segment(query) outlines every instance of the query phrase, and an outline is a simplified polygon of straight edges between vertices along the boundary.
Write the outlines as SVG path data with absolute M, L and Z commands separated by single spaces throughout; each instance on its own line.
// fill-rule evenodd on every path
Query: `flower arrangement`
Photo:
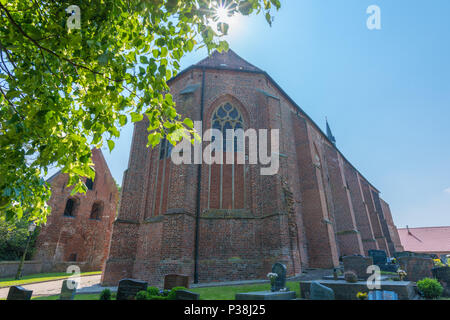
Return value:
M 278 274 L 276 273 L 272 273 L 272 272 L 267 274 L 267 278 L 269 278 L 271 285 L 271 291 L 275 291 L 274 284 L 275 286 L 275 282 L 278 276 Z
M 439 259 L 433 259 L 434 265 L 436 267 L 443 267 L 445 266 L 443 262 Z
M 403 269 L 399 269 L 398 268 L 397 273 L 400 279 L 400 281 L 403 281 L 404 279 L 407 275 L 406 271 L 402 270 Z
M 273 272 L 267 274 L 267 279 L 268 277 L 272 285 L 274 284 L 276 279 L 278 276 L 278 274 L 276 273 L 271 273 Z
M 363 300 L 367 300 L 368 298 L 368 293 L 362 292 L 358 292 L 356 296 L 358 298 L 356 299 Z

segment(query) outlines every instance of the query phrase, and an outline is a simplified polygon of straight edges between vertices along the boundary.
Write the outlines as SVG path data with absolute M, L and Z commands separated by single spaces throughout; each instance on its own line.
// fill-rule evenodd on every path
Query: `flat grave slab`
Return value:
M 258 292 L 237 293 L 235 297 L 236 300 L 292 300 L 296 298 L 296 292 L 292 291 L 278 292 L 265 291 L 262 291 Z
M 355 283 L 350 283 L 343 280 L 319 280 L 318 282 L 334 291 L 336 300 L 357 300 L 356 294 L 359 292 L 369 292 L 366 281 L 359 281 Z M 417 295 L 414 287 L 414 283 L 409 281 L 381 281 L 381 289 L 373 289 L 378 290 L 392 291 L 398 294 L 398 300 L 413 300 Z M 300 281 L 300 286 L 301 298 L 310 299 L 310 291 L 311 281 Z
M 386 281 L 391 278 L 396 276 L 394 275 L 381 275 L 380 278 L 381 281 Z M 334 277 L 331 275 L 327 276 L 324 276 L 323 279 L 326 280 L 334 280 Z M 338 280 L 342 280 L 343 281 L 345 280 L 343 275 L 339 276 L 338 275 Z M 370 274 L 367 275 L 370 276 Z

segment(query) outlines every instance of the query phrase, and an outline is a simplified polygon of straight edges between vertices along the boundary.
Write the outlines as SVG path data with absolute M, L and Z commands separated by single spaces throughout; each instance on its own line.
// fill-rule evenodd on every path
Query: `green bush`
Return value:
M 150 295 L 158 295 L 160 294 L 160 290 L 156 287 L 148 287 L 147 289 L 147 293 Z
M 173 287 L 169 293 L 168 292 L 167 299 L 170 300 L 175 300 L 176 298 L 176 291 L 181 290 L 186 290 L 186 288 L 184 287 L 174 287 L 174 289 Z
M 101 293 L 99 299 L 100 300 L 111 300 L 112 295 L 110 289 L 104 289 Z
M 443 289 L 442 285 L 435 279 L 427 278 L 425 278 L 417 282 L 417 285 L 418 289 L 425 298 L 430 299 L 436 299 L 442 295 Z
M 146 290 L 145 292 L 144 290 L 142 291 L 140 291 L 136 294 L 135 299 L 138 300 L 148 300 L 149 295 Z

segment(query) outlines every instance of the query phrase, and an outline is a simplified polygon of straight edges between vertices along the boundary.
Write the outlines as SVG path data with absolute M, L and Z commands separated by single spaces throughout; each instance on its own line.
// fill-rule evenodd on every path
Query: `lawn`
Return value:
M 42 273 L 38 274 L 34 274 L 30 275 L 22 276 L 20 280 L 15 280 L 14 277 L 8 278 L 0 278 L 0 288 L 4 287 L 20 285 L 35 283 L 40 282 L 56 280 L 65 279 L 71 276 L 71 274 L 63 273 Z M 96 271 L 94 272 L 85 272 L 80 274 L 81 276 L 94 275 L 101 274 L 101 271 Z
M 220 286 L 214 287 L 196 288 L 192 288 L 188 290 L 193 292 L 200 293 L 200 300 L 234 300 L 236 293 L 248 292 L 261 291 L 270 291 L 270 284 L 266 284 L 241 285 L 237 286 Z M 75 300 L 99 300 L 99 294 L 79 294 L 75 296 Z M 300 293 L 299 281 L 287 282 L 287 286 L 290 290 L 295 291 L 298 298 Z M 53 295 L 55 296 L 41 297 L 37 297 L 32 299 L 39 300 L 55 300 L 59 299 L 59 295 Z

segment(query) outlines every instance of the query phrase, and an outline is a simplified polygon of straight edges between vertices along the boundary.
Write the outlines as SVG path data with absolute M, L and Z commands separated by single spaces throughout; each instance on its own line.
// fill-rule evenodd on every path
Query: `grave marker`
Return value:
M 133 279 L 123 279 L 119 281 L 119 284 L 116 299 L 119 300 L 133 300 L 138 292 L 141 291 L 145 291 L 147 288 L 147 282 Z
M 27 290 L 24 288 L 20 286 L 14 286 L 10 287 L 7 298 L 7 300 L 30 300 L 32 295 L 33 290 Z

